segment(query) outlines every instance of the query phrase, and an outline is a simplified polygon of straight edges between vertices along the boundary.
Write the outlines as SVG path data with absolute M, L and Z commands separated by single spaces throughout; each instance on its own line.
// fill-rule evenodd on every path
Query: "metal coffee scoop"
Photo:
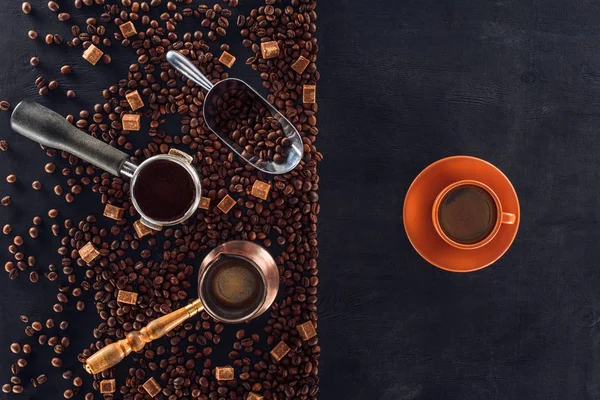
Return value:
M 292 123 L 288 120 L 272 105 L 249 85 L 240 79 L 232 78 L 225 79 L 214 84 L 188 59 L 177 51 L 172 50 L 167 53 L 166 58 L 170 65 L 184 76 L 203 88 L 207 91 L 203 105 L 203 111 L 204 119 L 208 128 L 244 160 L 259 170 L 271 174 L 284 174 L 294 169 L 299 163 L 303 155 L 303 143 L 300 135 Z M 260 99 L 267 108 L 272 117 L 279 122 L 286 138 L 290 140 L 291 145 L 284 154 L 285 161 L 281 163 L 276 163 L 272 161 L 259 160 L 257 156 L 249 157 L 244 156 L 244 148 L 225 135 L 220 135 L 215 118 L 217 111 L 217 101 L 229 90 L 249 89 Z
M 117 364 L 133 351 L 140 351 L 150 342 L 163 336 L 186 320 L 203 311 L 207 313 L 215 320 L 232 324 L 247 322 L 261 315 L 270 308 L 276 297 L 279 286 L 279 272 L 274 259 L 263 247 L 248 241 L 231 241 L 222 244 L 213 249 L 204 259 L 198 272 L 198 299 L 179 309 L 152 321 L 146 326 L 140 330 L 127 333 L 125 338 L 104 347 L 88 358 L 84 367 L 89 374 L 97 374 Z M 206 288 L 211 285 L 209 272 L 213 271 L 220 259 L 228 256 L 240 258 L 251 264 L 258 272 L 263 284 L 259 302 L 246 309 L 242 310 L 240 314 L 233 317 L 218 308 L 211 308 L 210 294 Z
M 130 161 L 127 154 L 94 137 L 83 132 L 69 123 L 59 114 L 31 100 L 23 100 L 15 108 L 11 116 L 11 127 L 18 133 L 45 146 L 66 151 L 114 175 L 131 179 L 131 197 L 133 205 L 141 217 L 141 223 L 155 230 L 161 230 L 163 226 L 175 225 L 191 217 L 197 209 L 201 198 L 201 180 L 197 171 L 191 164 L 193 159 L 190 155 L 172 148 L 167 155 L 156 155 L 142 162 L 139 166 Z M 188 172 L 194 185 L 195 193 L 195 198 L 185 214 L 178 219 L 169 221 L 162 220 L 158 221 L 147 215 L 140 207 L 134 194 L 138 176 L 143 169 L 155 162 L 162 160 L 176 163 Z

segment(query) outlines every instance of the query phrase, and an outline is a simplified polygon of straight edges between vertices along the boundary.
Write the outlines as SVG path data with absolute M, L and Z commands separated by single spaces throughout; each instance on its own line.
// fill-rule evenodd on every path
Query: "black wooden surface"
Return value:
M 600 212 L 597 188 L 599 182 L 600 74 L 600 4 L 591 0 L 505 1 L 449 0 L 401 1 L 337 1 L 321 2 L 319 9 L 320 44 L 319 65 L 323 78 L 319 86 L 320 147 L 326 156 L 321 166 L 320 264 L 321 300 L 319 332 L 323 353 L 321 367 L 322 399 L 600 399 L 600 353 L 598 323 L 600 315 L 600 270 L 597 260 Z M 481 157 L 500 167 L 512 181 L 521 199 L 522 223 L 514 245 L 500 261 L 485 270 L 469 274 L 450 274 L 428 264 L 412 249 L 403 230 L 401 213 L 405 192 L 419 171 L 438 158 L 459 154 Z
M 320 164 L 322 212 L 319 217 L 320 275 L 320 343 L 323 348 L 320 369 L 322 399 L 600 399 L 600 270 L 597 263 L 600 211 L 596 190 L 599 181 L 600 73 L 600 4 L 590 0 L 423 1 L 327 0 L 318 5 L 321 79 L 318 88 L 320 134 L 318 144 L 326 159 Z M 522 215 L 521 227 L 512 249 L 495 265 L 472 274 L 453 274 L 439 270 L 423 261 L 409 244 L 403 229 L 401 212 L 405 192 L 419 171 L 438 158 L 459 154 L 478 156 L 495 164 L 508 175 L 520 196 Z M 45 76 L 57 76 L 60 63 L 72 63 L 77 72 L 60 84 L 78 91 L 78 102 L 68 102 L 62 93 L 53 94 L 43 102 L 65 114 L 100 102 L 100 89 L 121 78 L 135 55 L 117 48 L 110 53 L 117 62 L 110 66 L 88 67 L 78 51 L 31 42 L 24 32 L 34 25 L 41 32 L 68 33 L 68 26 L 44 18 L 52 14 L 36 0 L 37 12 L 26 18 L 14 3 L 3 10 L 0 40 L 0 96 L 15 103 L 23 97 L 36 97 L 32 82 L 38 73 L 27 62 L 37 52 L 43 60 L 39 69 Z M 31 191 L 29 183 L 44 176 L 45 155 L 36 146 L 10 132 L 7 113 L 0 113 L 0 138 L 8 139 L 12 151 L 0 155 L 0 172 L 17 172 L 21 182 L 16 186 L 1 185 L 2 195 L 12 194 L 16 201 L 10 209 L 0 209 L 0 222 L 13 222 L 22 233 L 35 215 L 59 204 L 64 210 L 64 201 L 51 194 L 54 177 L 44 177 L 44 191 Z M 46 319 L 56 286 L 47 282 L 34 286 L 23 279 L 11 283 L 6 275 L 0 276 L 0 359 L 12 360 L 8 344 L 25 338 L 18 314 Z M 42 392 L 27 391 L 21 398 L 58 399 L 67 385 L 60 379 L 50 381 Z M 78 216 L 102 213 L 98 198 L 91 194 L 76 198 Z M 80 319 L 87 329 L 69 328 L 69 336 L 84 344 L 92 341 L 91 329 L 98 320 L 95 315 Z M 47 240 L 27 241 L 28 248 L 40 255 L 57 246 Z M 239 62 L 235 75 L 255 79 L 256 75 Z M 8 363 L 1 363 L 0 382 L 9 380 Z M 56 254 L 46 254 L 37 262 L 41 264 L 56 261 Z M 49 364 L 31 374 L 53 371 Z M 238 61 L 248 55 L 239 49 Z M 9 243 L 0 239 L 2 249 Z

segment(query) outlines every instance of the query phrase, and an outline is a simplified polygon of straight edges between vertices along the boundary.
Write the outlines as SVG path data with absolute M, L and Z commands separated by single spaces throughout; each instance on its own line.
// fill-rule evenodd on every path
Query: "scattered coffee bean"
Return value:
M 22 10 L 24 14 L 30 14 L 32 10 L 31 4 L 28 2 L 23 2 L 22 5 Z
M 55 1 L 49 1 L 47 5 L 50 10 L 54 12 L 58 11 L 59 10 L 59 6 L 57 2 Z
M 72 100 L 76 98 L 76 94 L 74 90 L 68 90 L 66 93 L 67 98 Z
M 8 142 L 4 140 L 0 140 L 0 151 L 4 151 L 4 152 L 8 151 L 9 147 Z
M 34 322 L 33 322 L 31 326 L 35 331 L 40 332 L 43 328 L 42 324 L 40 322 L 36 321 Z
M 30 237 L 34 239 L 38 237 L 39 235 L 38 229 L 34 227 L 32 227 L 29 229 L 29 233 Z
M 12 343 L 10 347 L 11 351 L 16 354 L 18 354 L 22 349 L 20 344 L 18 343 Z
M 2 230 L 3 234 L 7 235 L 11 233 L 12 231 L 12 226 L 9 224 L 5 224 Z
M 4 100 L 2 101 L 0 101 L 0 110 L 5 111 L 9 110 L 10 108 L 10 103 L 8 101 Z
M 35 56 L 30 59 L 30 65 L 35 66 L 37 66 L 38 65 L 40 61 L 38 57 Z
M 11 196 L 6 196 L 1 199 L 1 204 L 4 206 L 8 206 L 12 203 L 12 199 Z
M 15 183 L 17 179 L 16 175 L 12 174 L 11 174 L 6 177 L 6 181 L 9 183 Z
M 63 65 L 60 70 L 61 74 L 66 75 L 70 74 L 72 73 L 72 69 L 70 65 Z
M 33 272 L 30 272 L 29 278 L 32 283 L 37 283 L 39 279 L 39 274 L 35 271 L 31 271 Z
M 62 366 L 62 361 L 61 359 L 57 357 L 53 357 L 51 361 L 51 365 L 54 367 L 58 368 Z
M 59 85 L 58 81 L 54 80 L 53 80 L 49 82 L 48 87 L 51 90 L 56 90 L 59 86 Z
M 33 40 L 37 39 L 38 35 L 36 31 L 34 30 L 29 30 L 28 33 L 28 37 Z
M 59 13 L 58 16 L 58 20 L 62 22 L 64 22 L 70 20 L 71 16 L 69 13 Z
M 42 186 L 41 182 L 39 181 L 36 181 L 32 182 L 32 188 L 35 190 L 40 190 Z

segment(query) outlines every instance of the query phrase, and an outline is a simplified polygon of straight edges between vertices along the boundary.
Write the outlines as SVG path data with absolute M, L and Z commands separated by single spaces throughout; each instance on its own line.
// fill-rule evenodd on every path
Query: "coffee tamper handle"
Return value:
M 31 100 L 23 100 L 14 109 L 11 116 L 11 125 L 14 131 L 45 146 L 66 151 L 116 176 L 128 175 L 122 172 L 131 170 L 133 164 L 128 161 L 129 158 L 127 154 L 92 136 L 85 133 L 72 125 L 61 115 Z
M 193 302 L 185 306 L 162 317 L 156 319 L 151 322 L 145 327 L 138 331 L 134 331 L 127 334 L 126 338 L 114 343 L 107 345 L 88 358 L 84 367 L 87 372 L 91 374 L 97 374 L 116 365 L 133 351 L 139 351 L 143 349 L 146 344 L 163 336 L 177 326 L 204 309 L 200 299 L 198 299 Z

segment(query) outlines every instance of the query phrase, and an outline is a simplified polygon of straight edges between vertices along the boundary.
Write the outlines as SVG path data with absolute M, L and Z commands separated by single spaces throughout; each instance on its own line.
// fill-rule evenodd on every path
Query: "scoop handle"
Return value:
M 210 80 L 187 58 L 176 50 L 170 50 L 166 56 L 168 63 L 185 77 L 193 81 L 209 92 L 214 86 Z
M 125 163 L 129 163 L 127 154 L 83 132 L 69 123 L 59 114 L 31 100 L 22 100 L 15 108 L 11 116 L 11 127 L 18 133 L 45 146 L 66 151 L 114 175 L 120 176 Z

